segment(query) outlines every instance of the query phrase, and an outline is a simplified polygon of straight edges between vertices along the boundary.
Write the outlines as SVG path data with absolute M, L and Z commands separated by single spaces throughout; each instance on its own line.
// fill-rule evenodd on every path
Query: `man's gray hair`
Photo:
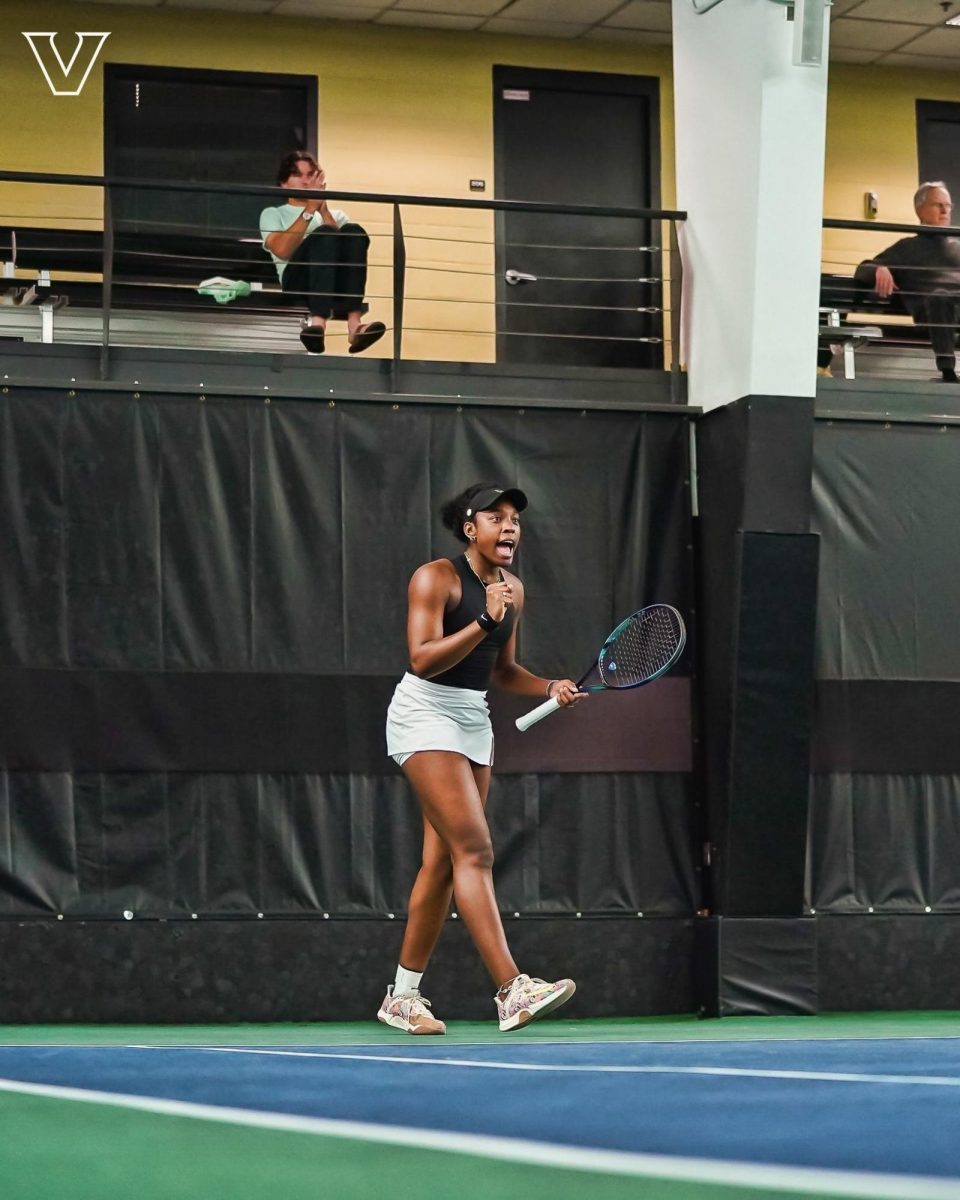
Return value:
M 950 196 L 949 189 L 944 181 L 929 181 L 921 183 L 914 196 L 914 208 L 917 209 L 926 203 L 927 197 L 929 192 L 934 189 L 939 189 L 945 191 Z

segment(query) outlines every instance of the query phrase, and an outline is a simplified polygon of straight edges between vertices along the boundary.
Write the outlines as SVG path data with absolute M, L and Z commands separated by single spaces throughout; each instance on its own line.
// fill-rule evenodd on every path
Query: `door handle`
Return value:
M 504 276 L 505 280 L 508 285 L 515 286 L 521 284 L 533 283 L 538 282 L 538 277 L 532 274 L 518 271 L 514 269 L 507 269 Z

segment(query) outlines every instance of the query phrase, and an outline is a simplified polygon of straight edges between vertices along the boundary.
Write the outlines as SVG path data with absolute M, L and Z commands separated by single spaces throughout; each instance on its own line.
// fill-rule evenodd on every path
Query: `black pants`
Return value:
M 359 224 L 348 223 L 337 229 L 326 225 L 306 236 L 283 272 L 281 289 L 286 293 L 299 294 L 312 315 L 327 318 L 345 319 L 351 311 L 367 312 L 367 306 L 363 302 L 366 284 L 369 237 Z
M 951 369 L 955 368 L 957 327 L 960 322 L 960 292 L 939 288 L 926 295 L 910 297 L 908 307 L 916 323 L 926 324 L 939 369 Z

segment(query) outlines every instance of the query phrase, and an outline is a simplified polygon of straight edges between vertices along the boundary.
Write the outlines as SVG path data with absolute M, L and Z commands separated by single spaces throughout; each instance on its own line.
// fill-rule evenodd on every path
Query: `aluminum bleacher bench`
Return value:
M 854 379 L 856 374 L 855 351 L 869 342 L 881 341 L 885 335 L 878 324 L 865 324 L 858 320 L 850 320 L 851 315 L 863 313 L 866 306 L 866 295 L 856 286 L 852 276 L 821 275 L 818 339 L 818 345 L 833 347 L 839 345 L 842 350 L 844 379 Z
M 855 378 L 855 350 L 868 343 L 881 344 L 886 347 L 928 347 L 932 344 L 925 326 L 915 324 L 896 293 L 883 300 L 871 289 L 858 284 L 853 276 L 822 274 L 821 279 L 819 345 L 842 346 L 845 378 Z
M 301 307 L 281 291 L 273 266 L 256 235 L 187 234 L 165 230 L 139 230 L 135 232 L 119 230 L 115 233 L 111 285 L 111 303 L 113 308 L 183 312 L 221 308 L 212 297 L 198 294 L 197 288 L 206 278 L 221 276 L 247 281 L 252 287 L 250 294 L 229 304 L 230 315 L 301 312 Z M 40 308 L 42 341 L 53 341 L 53 311 L 66 304 L 96 309 L 103 306 L 104 276 L 104 237 L 101 231 L 9 225 L 0 227 L 0 263 L 4 264 L 0 290 L 3 302 L 19 305 L 35 304 Z M 65 274 L 89 278 L 63 278 Z

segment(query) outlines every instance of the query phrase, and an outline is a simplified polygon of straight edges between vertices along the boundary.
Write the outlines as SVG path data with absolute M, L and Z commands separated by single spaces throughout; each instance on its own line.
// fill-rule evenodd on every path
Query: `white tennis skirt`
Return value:
M 388 709 L 386 727 L 387 753 L 401 766 L 413 753 L 430 750 L 456 751 L 479 765 L 493 765 L 493 733 L 484 691 L 448 686 L 421 679 L 407 671 L 398 684 Z

